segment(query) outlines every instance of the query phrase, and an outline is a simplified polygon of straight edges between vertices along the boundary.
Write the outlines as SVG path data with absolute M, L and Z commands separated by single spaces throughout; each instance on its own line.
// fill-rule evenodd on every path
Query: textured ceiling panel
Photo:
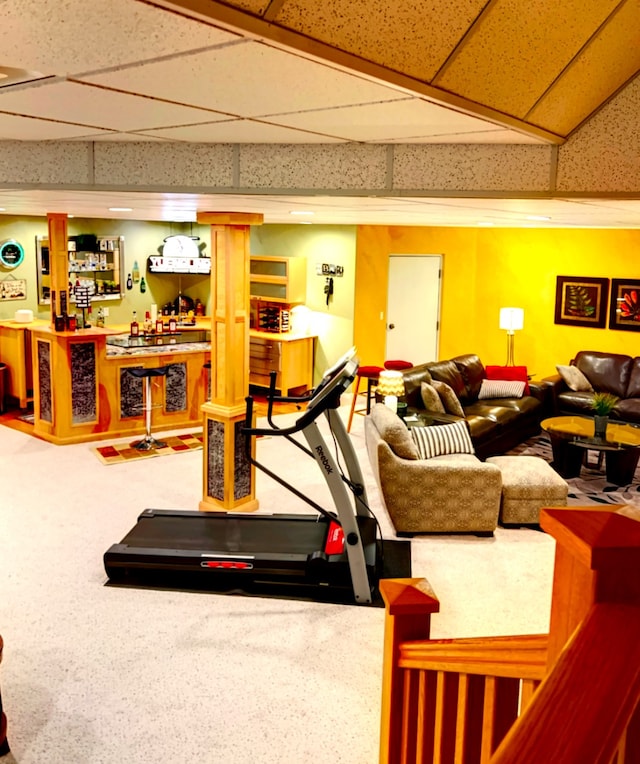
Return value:
M 456 53 L 441 75 L 433 83 L 475 101 L 522 119 L 586 42 L 594 31 L 607 18 L 619 0 L 527 0 L 525 9 L 521 0 L 496 0 L 488 9 L 463 45 Z
M 609 23 L 572 63 L 541 101 L 526 117 L 528 121 L 547 129 L 552 129 L 561 134 L 567 135 L 640 70 L 640 0 L 632 0 L 615 13 Z M 624 55 L 615 55 L 620 51 L 624 51 Z
M 113 0 L 97 3 L 93 0 L 4 0 L 0 5 L 0 41 L 2 49 L 0 64 L 62 75 L 164 56 L 202 47 L 222 44 L 237 39 L 237 35 L 131 0 Z
M 275 19 L 276 23 L 386 67 L 429 82 L 470 25 L 486 4 L 486 0 L 396 0 L 371 0 L 365 3 L 348 0 L 287 0 Z

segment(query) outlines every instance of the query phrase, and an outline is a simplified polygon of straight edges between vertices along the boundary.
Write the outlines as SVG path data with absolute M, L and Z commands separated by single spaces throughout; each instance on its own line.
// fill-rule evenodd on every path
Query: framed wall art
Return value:
M 555 312 L 555 323 L 576 326 L 596 328 L 604 328 L 606 324 L 609 290 L 609 279 L 605 278 L 558 276 L 557 280 Z
M 640 280 L 634 279 L 612 279 L 611 286 L 611 293 L 609 313 L 609 328 L 615 330 L 640 331 Z

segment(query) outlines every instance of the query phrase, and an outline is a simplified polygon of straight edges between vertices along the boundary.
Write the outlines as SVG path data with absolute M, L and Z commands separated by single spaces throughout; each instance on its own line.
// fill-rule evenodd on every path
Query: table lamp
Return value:
M 382 402 L 387 406 L 395 413 L 397 413 L 398 403 L 398 398 L 405 394 L 404 380 L 401 371 L 385 370 L 380 372 L 378 382 L 376 389 L 376 394 L 382 398 Z
M 524 310 L 520 308 L 510 307 L 500 308 L 500 316 L 499 323 L 500 329 L 507 330 L 507 357 L 506 366 L 515 366 L 514 357 L 514 335 L 515 331 L 523 329 L 524 314 Z

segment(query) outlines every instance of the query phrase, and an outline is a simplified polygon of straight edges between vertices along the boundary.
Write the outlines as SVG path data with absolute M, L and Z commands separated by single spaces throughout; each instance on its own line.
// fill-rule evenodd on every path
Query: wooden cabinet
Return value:
M 74 237 L 69 237 L 68 264 L 69 295 L 71 302 L 75 302 L 74 293 L 75 287 L 87 287 L 92 301 L 120 299 L 124 294 L 123 283 L 124 236 L 109 236 L 79 235 Z M 39 304 L 50 304 L 49 238 L 38 236 L 36 242 L 38 287 Z
M 292 304 L 290 305 L 303 304 L 306 300 L 306 283 L 307 269 L 306 258 L 295 257 L 250 256 L 250 295 L 252 299 Z
M 285 396 L 292 391 L 300 392 L 310 389 L 313 385 L 314 336 L 289 336 L 250 331 L 250 370 L 249 381 L 252 386 L 270 387 L 270 372 L 276 372 L 276 388 Z

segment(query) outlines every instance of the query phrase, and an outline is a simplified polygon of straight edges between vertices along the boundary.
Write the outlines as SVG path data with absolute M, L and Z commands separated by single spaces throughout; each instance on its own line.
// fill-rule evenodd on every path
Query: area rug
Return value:
M 579 477 L 566 479 L 569 486 L 568 503 L 575 506 L 610 504 L 632 504 L 640 506 L 640 466 L 636 471 L 633 482 L 628 485 L 618 486 L 607 481 L 603 464 L 601 468 L 597 464 L 597 452 L 587 451 L 586 462 L 583 466 Z M 553 451 L 547 434 L 541 434 L 524 442 L 507 453 L 509 454 L 530 455 L 541 457 L 551 464 Z
M 131 443 L 137 439 L 133 435 L 128 441 L 90 448 L 103 464 L 108 465 L 117 464 L 140 459 L 145 459 L 182 453 L 203 448 L 203 432 L 199 431 L 175 436 L 162 436 L 162 442 L 166 443 L 166 447 L 149 451 L 140 451 L 131 447 Z

